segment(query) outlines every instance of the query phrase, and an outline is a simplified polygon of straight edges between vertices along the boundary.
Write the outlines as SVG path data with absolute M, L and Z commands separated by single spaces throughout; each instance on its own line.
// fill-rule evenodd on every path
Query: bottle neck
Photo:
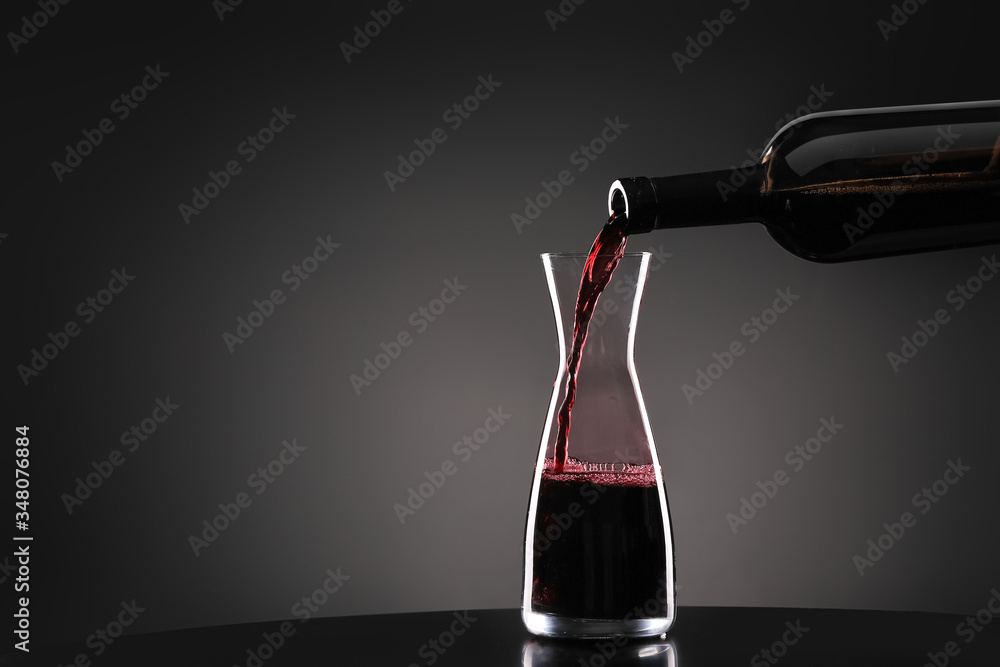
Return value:
M 621 179 L 613 185 L 609 199 L 609 207 L 617 214 L 627 213 L 629 233 L 641 233 L 659 229 L 739 223 L 759 219 L 762 199 L 760 168 L 748 176 L 738 170 L 723 170 L 654 178 L 644 177 Z

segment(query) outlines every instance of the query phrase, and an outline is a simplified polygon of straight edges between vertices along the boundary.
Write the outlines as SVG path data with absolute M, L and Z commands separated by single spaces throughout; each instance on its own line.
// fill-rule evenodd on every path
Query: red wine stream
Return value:
M 563 472 L 568 456 L 568 440 L 572 407 L 575 400 L 578 370 L 590 323 L 597 302 L 623 255 L 626 242 L 625 217 L 612 214 L 597 237 L 590 251 L 585 265 L 575 310 L 575 320 L 572 350 L 567 365 L 566 393 L 558 414 L 559 427 L 554 456 L 554 472 Z

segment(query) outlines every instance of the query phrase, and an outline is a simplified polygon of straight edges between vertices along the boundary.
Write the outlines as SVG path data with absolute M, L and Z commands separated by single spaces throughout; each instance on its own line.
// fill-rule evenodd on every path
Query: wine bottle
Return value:
M 640 233 L 658 229 L 759 221 L 781 246 L 801 258 L 818 262 L 838 262 L 1000 242 L 1000 100 L 964 103 L 897 107 L 814 113 L 797 119 L 782 127 L 764 148 L 758 164 L 745 168 L 654 178 L 624 178 L 614 182 L 609 193 L 609 212 L 626 217 L 627 234 Z

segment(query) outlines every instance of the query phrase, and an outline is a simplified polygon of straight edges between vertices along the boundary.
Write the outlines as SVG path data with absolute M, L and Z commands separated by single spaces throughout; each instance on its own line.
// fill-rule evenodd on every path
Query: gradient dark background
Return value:
M 744 13 L 731 3 L 586 2 L 553 32 L 543 13 L 558 4 L 403 2 L 404 10 L 348 64 L 338 46 L 386 3 L 241 3 L 221 21 L 211 3 L 69 3 L 18 52 L 2 46 L 3 182 L 0 269 L 7 299 L 3 317 L 5 474 L 9 480 L 15 425 L 31 426 L 32 615 L 39 641 L 82 640 L 133 598 L 146 609 L 130 632 L 283 618 L 336 567 L 351 578 L 321 610 L 324 616 L 519 605 L 522 537 L 531 474 L 557 363 L 554 328 L 539 252 L 586 250 L 606 216 L 606 192 L 614 178 L 722 169 L 742 161 L 821 85 L 833 93 L 823 110 L 998 98 L 995 2 L 928 2 L 886 41 L 875 24 L 892 13 L 892 2 L 752 2 Z M 635 356 L 672 509 L 681 605 L 798 606 L 970 612 L 982 607 L 999 581 L 996 423 L 1000 284 L 989 284 L 898 374 L 885 357 L 996 249 L 973 249 L 832 266 L 807 263 L 786 253 L 755 225 L 657 232 L 629 240 L 630 251 L 661 248 L 673 256 L 647 281 Z M 724 519 L 801 444 L 831 415 L 846 427 L 736 536 Z M 851 561 L 958 457 L 973 469 L 862 578 Z M 197 558 L 187 539 L 246 487 L 246 479 L 293 437 L 308 449 Z M 802 297 L 706 394 L 690 405 L 680 390 L 772 302 L 777 287 Z M 138 423 L 167 395 L 181 407 L 71 516 L 60 499 Z M 177 207 L 237 154 L 237 145 L 269 121 L 274 106 L 297 117 L 202 213 L 185 225 Z M 50 166 L 109 112 L 109 104 L 157 64 L 170 76 L 60 184 Z M 403 526 L 392 509 L 499 406 L 513 417 Z M 95 294 L 122 265 L 137 278 L 26 387 L 16 371 Z M 391 339 L 454 278 L 469 288 L 359 397 L 348 380 Z M 221 338 L 258 300 L 281 286 L 289 299 L 232 355 Z M 413 175 L 391 193 L 382 174 L 439 126 L 449 136 Z M 681 74 L 670 56 L 729 6 L 738 18 Z M 565 168 L 576 181 L 520 234 L 509 218 Z M 280 276 L 326 236 L 341 246 L 299 290 L 290 293 Z M 472 93 L 481 74 L 503 83 L 457 131 L 443 123 L 442 111 Z M 569 162 L 571 152 L 598 136 L 607 116 L 629 127 L 583 174 Z M 0 27 L 13 32 L 36 3 L 6 2 Z

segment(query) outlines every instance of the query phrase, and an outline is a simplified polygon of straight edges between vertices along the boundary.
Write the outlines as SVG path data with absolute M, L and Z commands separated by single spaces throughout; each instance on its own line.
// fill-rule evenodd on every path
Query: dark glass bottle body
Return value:
M 817 113 L 804 116 L 786 125 L 771 139 L 755 168 L 717 171 L 659 178 L 625 178 L 614 183 L 609 194 L 609 210 L 627 215 L 629 234 L 667 228 L 760 221 L 778 243 L 798 257 L 817 262 L 835 262 L 1000 242 L 1000 101 L 990 101 Z

